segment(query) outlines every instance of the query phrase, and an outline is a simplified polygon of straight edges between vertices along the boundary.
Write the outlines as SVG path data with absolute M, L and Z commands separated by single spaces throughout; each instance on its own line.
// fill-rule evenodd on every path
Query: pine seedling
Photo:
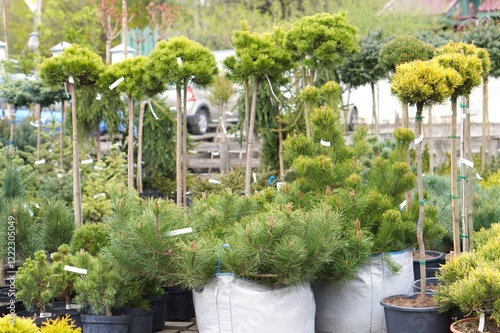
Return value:
M 16 285 L 17 289 L 16 298 L 22 301 L 28 311 L 34 312 L 36 310 L 40 310 L 40 317 L 44 316 L 46 306 L 50 304 L 55 295 L 57 288 L 57 278 L 51 274 L 50 267 L 45 252 L 41 250 L 36 252 L 33 259 L 29 258 L 24 262 L 23 266 L 18 269 L 16 276 Z
M 71 210 L 64 201 L 59 200 L 48 199 L 43 204 L 40 211 L 41 233 L 41 238 L 44 248 L 48 253 L 52 253 L 58 251 L 59 246 L 70 243 L 75 228 L 74 225 L 74 217 Z
M 52 262 L 50 266 L 50 270 L 51 274 L 57 278 L 57 286 L 56 297 L 66 300 L 66 308 L 70 309 L 71 299 L 74 289 L 73 290 L 74 283 L 77 277 L 77 274 L 73 272 L 65 270 L 65 265 L 73 265 L 73 257 L 71 254 L 69 245 L 65 244 L 59 246 L 57 252 L 51 254 Z
M 14 161 L 17 149 L 11 145 L 4 147 L 3 151 L 6 163 L 3 182 L 2 186 L 1 199 L 2 204 L 6 199 L 12 199 L 18 197 L 24 197 L 25 193 L 25 189 L 23 185 L 20 171 L 18 166 Z

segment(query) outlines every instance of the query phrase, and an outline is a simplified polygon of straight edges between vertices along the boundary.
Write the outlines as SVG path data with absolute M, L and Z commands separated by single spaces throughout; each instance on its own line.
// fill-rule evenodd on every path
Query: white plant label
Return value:
M 406 200 L 405 200 L 401 203 L 400 204 L 400 208 L 401 210 L 405 208 L 406 206 Z
M 36 203 L 35 206 L 38 210 L 40 207 L 38 203 Z
M 415 139 L 415 144 L 420 144 L 423 140 L 423 136 L 421 135 L 420 137 Z
M 36 161 L 33 163 L 36 165 L 38 165 L 46 163 L 46 160 L 44 159 Z
M 64 266 L 64 270 L 80 274 L 87 274 L 87 269 L 84 269 L 72 266 L 66 265 Z
M 182 66 L 182 61 L 181 57 L 177 57 L 176 59 L 179 66 Z
M 93 159 L 86 159 L 88 160 L 84 160 L 80 163 L 83 164 L 89 164 L 93 163 Z
M 188 227 L 188 228 L 179 229 L 168 232 L 167 231 L 167 236 L 172 236 L 184 234 L 193 232 L 192 227 Z
M 74 84 L 74 80 L 73 76 L 69 76 L 68 78 L 68 82 L 72 84 Z
M 257 181 L 257 176 L 256 172 L 253 173 L 253 178 L 255 184 Z
M 462 158 L 460 158 L 459 161 L 460 164 L 464 164 L 472 168 L 474 167 L 474 163 L 472 161 Z
M 478 331 L 483 332 L 484 332 L 485 320 L 485 314 L 483 313 L 481 313 L 479 319 Z
M 96 100 L 101 100 L 102 97 L 100 93 L 99 92 L 96 96 Z
M 219 156 L 220 154 L 220 152 L 218 151 L 214 151 L 210 154 L 212 154 L 212 156 Z
M 61 173 L 57 174 L 58 179 L 59 178 L 62 178 L 63 176 L 63 174 L 59 174 Z
M 478 174 L 480 173 L 476 173 L 476 177 L 478 180 L 482 180 L 482 177 Z
M 324 141 L 322 138 L 320 141 L 320 144 L 323 146 L 330 147 L 331 145 L 332 144 L 328 141 Z
M 96 194 L 92 197 L 95 199 L 100 198 L 98 197 L 106 196 L 105 193 L 100 193 Z
M 221 182 L 219 180 L 215 179 L 209 179 L 208 182 L 214 184 L 221 184 Z
M 152 106 L 152 105 L 148 99 L 148 104 L 153 115 L 156 120 L 157 120 L 159 119 L 155 112 L 154 111 L 153 107 Z
M 277 182 L 276 185 L 278 191 L 280 191 L 284 183 L 282 182 Z
M 108 89 L 112 90 L 116 88 L 120 83 L 124 81 L 124 77 L 121 77 L 118 79 L 108 87 L 110 88 Z
M 95 168 L 93 169 L 98 170 L 103 170 L 104 168 L 100 166 L 97 165 L 93 167 Z
M 35 122 L 30 121 L 30 125 L 37 128 L 39 127 L 39 124 Z

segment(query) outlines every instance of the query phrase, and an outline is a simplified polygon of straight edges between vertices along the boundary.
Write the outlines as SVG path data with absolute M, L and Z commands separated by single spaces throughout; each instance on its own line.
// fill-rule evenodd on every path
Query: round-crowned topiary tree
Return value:
M 43 81 L 50 86 L 59 87 L 63 84 L 66 84 L 71 94 L 72 108 L 73 165 L 73 193 L 75 224 L 78 228 L 82 223 L 81 196 L 79 157 L 78 150 L 78 141 L 76 97 L 76 89 L 94 85 L 98 79 L 100 74 L 104 69 L 104 65 L 101 57 L 88 49 L 75 44 L 65 48 L 60 55 L 50 58 L 44 60 L 39 69 L 40 76 Z
M 416 138 L 415 143 L 417 167 L 417 180 L 419 213 L 417 227 L 417 240 L 420 253 L 421 291 L 422 289 L 421 297 L 425 298 L 426 287 L 425 250 L 423 224 L 424 226 L 424 198 L 422 156 L 422 136 L 421 125 L 423 108 L 437 103 L 441 103 L 447 98 L 453 94 L 455 87 L 459 86 L 463 80 L 461 76 L 454 70 L 448 67 L 444 67 L 435 61 L 424 61 L 419 60 L 399 65 L 391 80 L 391 90 L 403 104 L 416 105 L 417 110 L 416 115 L 415 134 Z

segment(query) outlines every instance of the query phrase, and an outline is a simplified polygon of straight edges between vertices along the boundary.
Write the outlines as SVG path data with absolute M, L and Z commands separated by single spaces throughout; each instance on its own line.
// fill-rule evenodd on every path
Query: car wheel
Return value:
M 356 107 L 353 107 L 351 110 L 349 117 L 348 126 L 349 131 L 354 131 L 355 128 L 358 123 L 358 112 Z
M 208 129 L 208 121 L 209 123 L 207 112 L 205 109 L 203 109 L 196 112 L 194 121 L 195 120 L 191 127 L 191 131 L 194 135 L 195 134 L 201 135 L 206 133 Z

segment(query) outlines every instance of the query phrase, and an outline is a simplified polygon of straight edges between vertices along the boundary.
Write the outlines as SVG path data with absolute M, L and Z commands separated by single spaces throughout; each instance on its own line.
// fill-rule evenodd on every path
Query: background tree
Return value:
M 27 106 L 30 101 L 30 96 L 27 88 L 27 84 L 25 80 L 6 79 L 4 83 L 0 87 L 0 97 L 9 104 L 12 104 L 14 107 L 13 113 L 9 114 L 10 122 L 10 134 L 8 143 L 13 145 L 15 125 L 16 114 L 18 107 L 23 106 Z
M 463 82 L 455 88 L 451 97 L 451 109 L 452 113 L 451 122 L 451 132 L 450 136 L 451 142 L 451 190 L 452 216 L 454 251 L 457 255 L 461 253 L 460 242 L 462 238 L 464 245 L 464 251 L 468 250 L 468 240 L 461 236 L 458 217 L 458 200 L 457 179 L 458 175 L 457 170 L 458 163 L 457 162 L 457 107 L 458 97 L 462 96 L 467 99 L 473 88 L 481 84 L 483 73 L 489 71 L 490 65 L 489 55 L 485 50 L 469 44 L 461 42 L 450 42 L 445 45 L 435 50 L 435 59 L 443 66 L 452 68 L 458 72 L 463 78 Z M 464 236 L 470 234 L 467 226 L 462 231 Z M 467 104 L 463 101 L 461 104 L 464 110 Z M 462 221 L 466 226 L 466 220 Z
M 284 72 L 291 68 L 291 57 L 289 52 L 282 47 L 286 33 L 283 29 L 275 28 L 274 31 L 262 34 L 251 32 L 247 22 L 242 22 L 242 26 L 240 30 L 234 31 L 233 42 L 235 46 L 236 56 L 228 57 L 224 62 L 227 68 L 230 73 L 245 73 L 253 84 L 252 101 L 249 119 L 249 126 L 247 134 L 246 163 L 245 192 L 250 196 L 250 184 L 252 171 L 251 164 L 254 136 L 258 91 L 260 83 L 266 80 L 273 81 L 281 79 Z
M 105 69 L 101 58 L 94 52 L 74 44 L 67 48 L 58 56 L 46 59 L 40 67 L 40 76 L 45 83 L 51 86 L 60 87 L 61 84 L 67 84 L 71 93 L 72 107 L 72 125 L 73 147 L 73 185 L 74 205 L 75 223 L 77 227 L 81 225 L 82 221 L 81 199 L 80 173 L 78 147 L 78 140 L 76 98 L 76 88 L 94 85 L 97 81 L 101 72 Z
M 119 36 L 121 32 L 120 25 L 121 21 L 121 17 L 117 11 L 116 0 L 102 0 L 98 2 L 97 0 L 92 0 L 98 14 L 105 38 L 106 45 L 105 54 L 105 63 L 108 64 L 111 62 L 111 44 L 114 39 Z
M 284 44 L 286 49 L 291 52 L 293 61 L 298 62 L 302 80 L 302 87 L 315 84 L 319 71 L 327 69 L 336 68 L 344 59 L 348 55 L 359 51 L 359 38 L 357 28 L 350 24 L 344 11 L 335 14 L 323 13 L 304 17 L 292 25 L 286 34 Z M 306 122 L 306 133 L 310 133 L 310 121 L 306 113 L 305 124 Z
M 349 86 L 353 88 L 357 88 L 369 83 L 372 94 L 372 108 L 373 120 L 375 128 L 375 135 L 379 136 L 379 125 L 376 101 L 375 86 L 378 81 L 386 76 L 387 70 L 379 61 L 379 54 L 381 49 L 385 42 L 382 32 L 379 30 L 360 37 L 360 52 L 347 57 L 339 69 L 342 82 L 348 82 Z M 346 120 L 344 126 L 348 125 Z
M 488 152 L 486 148 L 489 137 L 489 124 L 488 85 L 490 77 L 496 78 L 500 77 L 500 27 L 492 22 L 486 25 L 479 25 L 470 27 L 463 31 L 462 37 L 464 42 L 475 45 L 488 51 L 490 58 L 491 70 L 488 72 L 483 73 L 483 111 L 482 115 L 483 119 L 482 123 L 481 166 L 481 173 L 484 173 L 488 158 L 491 157 L 491 152 Z
M 419 212 L 417 227 L 417 238 L 420 256 L 421 291 L 421 298 L 425 298 L 426 286 L 426 273 L 425 262 L 424 225 L 424 193 L 423 184 L 422 151 L 421 127 L 423 107 L 439 103 L 441 103 L 453 93 L 455 88 L 462 82 L 461 76 L 454 70 L 448 67 L 446 68 L 435 62 L 417 60 L 410 62 L 400 64 L 391 79 L 391 92 L 396 95 L 403 105 L 405 104 L 416 105 L 417 110 L 416 114 L 415 133 L 416 138 L 415 143 L 417 167 L 417 181 Z
M 162 90 L 163 86 L 156 81 L 152 79 L 154 77 L 147 78 L 146 72 L 150 62 L 149 58 L 144 56 L 138 56 L 126 59 L 120 62 L 110 65 L 102 75 L 99 84 L 103 90 L 108 87 L 122 77 L 125 79 L 113 90 L 117 93 L 124 93 L 128 99 L 128 137 L 127 141 L 128 149 L 127 159 L 128 163 L 128 188 L 134 188 L 134 101 L 139 101 L 145 96 L 150 96 Z
M 183 104 L 185 110 L 186 102 L 186 94 L 187 86 L 191 84 L 201 87 L 206 86 L 213 82 L 214 76 L 217 74 L 218 70 L 214 55 L 209 49 L 185 37 L 176 37 L 168 40 L 158 42 L 150 55 L 152 65 L 150 73 L 162 81 L 164 85 L 172 84 L 176 85 L 177 99 L 176 153 L 176 188 L 177 192 L 176 197 L 178 205 L 182 205 L 183 200 L 186 201 L 185 188 L 186 163 L 185 159 L 187 135 L 185 112 L 183 117 Z

